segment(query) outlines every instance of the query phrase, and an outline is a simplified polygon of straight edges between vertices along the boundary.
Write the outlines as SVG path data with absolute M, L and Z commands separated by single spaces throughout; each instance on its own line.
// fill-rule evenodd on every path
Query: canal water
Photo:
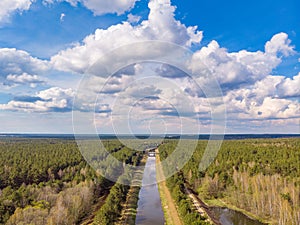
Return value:
M 148 157 L 145 167 L 144 173 L 143 175 L 142 186 L 139 193 L 139 197 L 138 206 L 135 224 L 138 225 L 164 225 L 164 216 L 161 204 L 160 197 L 158 190 L 158 187 L 156 181 L 156 174 L 155 157 Z
M 237 211 L 232 210 L 227 208 L 216 207 L 212 207 L 211 210 L 216 217 L 220 222 L 223 225 L 264 225 L 264 224 L 258 221 L 250 219 L 250 218 L 243 214 Z

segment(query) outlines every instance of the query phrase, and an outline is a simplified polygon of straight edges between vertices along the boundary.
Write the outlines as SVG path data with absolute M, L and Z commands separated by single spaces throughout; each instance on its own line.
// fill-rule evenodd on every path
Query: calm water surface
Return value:
M 164 225 L 164 217 L 157 185 L 156 180 L 156 176 L 155 157 L 149 157 L 146 164 L 143 177 L 143 182 L 142 180 L 143 185 L 141 189 L 140 189 L 138 205 L 136 220 L 137 225 Z M 145 184 L 154 183 L 151 185 L 145 185 Z
M 214 214 L 219 220 L 222 225 L 264 225 L 264 224 L 258 221 L 250 219 L 250 218 L 245 215 L 241 213 L 227 208 L 213 207 L 211 209 Z

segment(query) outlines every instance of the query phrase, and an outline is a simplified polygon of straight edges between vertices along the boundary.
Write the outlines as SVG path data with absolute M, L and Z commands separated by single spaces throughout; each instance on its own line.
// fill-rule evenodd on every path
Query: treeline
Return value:
M 185 179 L 195 191 L 199 193 L 200 197 L 207 200 L 216 199 L 220 199 L 225 202 L 252 213 L 262 218 L 275 224 L 300 224 L 300 138 L 291 138 L 287 139 L 260 139 L 238 140 L 230 140 L 224 141 L 218 155 L 211 165 L 204 171 L 199 171 L 199 165 L 208 141 L 199 141 L 198 145 L 192 157 L 182 170 Z M 176 143 L 172 141 L 168 141 L 159 149 L 166 154 L 170 154 L 173 150 Z M 189 141 L 186 141 L 186 148 L 189 148 Z
M 29 139 L 30 140 L 22 139 L 21 140 L 15 139 L 7 139 L 1 140 L 0 149 L 0 189 L 10 186 L 13 188 L 17 188 L 24 184 L 37 184 L 41 182 L 46 182 L 50 180 L 69 180 L 68 177 L 73 172 L 67 173 L 61 174 L 62 171 L 69 167 L 75 167 L 81 163 L 83 159 L 80 153 L 77 149 L 76 143 L 73 141 L 68 141 L 45 139 L 41 140 Z M 82 165 L 78 167 L 85 166 Z
M 126 196 L 128 192 L 129 188 L 129 186 L 120 184 L 121 183 L 117 183 L 111 188 L 110 193 L 105 202 L 105 203 L 97 213 L 94 219 L 93 225 L 103 225 L 114 224 L 118 219 L 121 215 L 121 212 L 124 204 L 126 200 Z
M 92 225 L 101 225 L 116 224 L 120 223 L 121 216 L 128 217 L 125 221 L 127 223 L 134 224 L 135 215 L 127 216 L 129 215 L 122 215 L 125 211 L 126 207 L 130 207 L 130 205 L 126 205 L 125 203 L 129 204 L 131 201 L 131 207 L 137 207 L 138 198 L 138 194 L 140 189 L 139 185 L 141 185 L 142 179 L 142 169 L 145 164 L 141 165 L 141 161 L 145 155 L 140 151 L 134 151 L 126 147 L 125 147 L 120 151 L 112 153 L 112 155 L 120 160 L 123 159 L 124 163 L 130 164 L 134 166 L 141 166 L 140 170 L 130 169 L 125 169 L 122 174 L 120 174 L 117 181 L 111 189 L 109 194 L 106 200 L 104 205 L 98 210 L 93 221 Z M 131 188 L 131 195 L 128 195 L 130 190 Z M 115 171 L 116 167 L 111 170 Z M 126 200 L 130 200 L 127 203 Z M 131 185 L 124 185 L 129 184 Z
M 103 177 L 90 166 L 86 163 L 78 149 L 76 142 L 72 140 L 52 139 L 1 139 L 0 152 L 0 224 L 18 225 L 23 224 L 39 224 L 37 225 L 50 224 L 57 225 L 78 224 L 93 212 L 93 207 L 99 200 L 100 197 L 109 192 L 110 187 L 115 188 L 115 184 Z M 121 162 L 138 165 L 141 153 L 127 148 L 117 140 L 105 140 L 103 142 L 109 155 L 111 155 Z M 94 163 L 102 164 L 97 157 L 94 161 Z M 114 196 L 114 200 L 123 199 L 121 196 Z M 114 169 L 113 165 L 110 165 L 110 169 Z M 123 170 L 121 174 L 128 172 Z

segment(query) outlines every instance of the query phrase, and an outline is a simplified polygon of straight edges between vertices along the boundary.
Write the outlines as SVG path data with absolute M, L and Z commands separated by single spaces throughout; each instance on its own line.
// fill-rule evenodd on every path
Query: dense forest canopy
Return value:
M 123 195 L 114 198 L 120 205 L 129 188 L 123 185 L 116 184 L 104 178 L 85 162 L 74 140 L 56 139 L 44 139 L 2 138 L 0 146 L 0 224 L 77 224 L 92 212 L 93 207 L 101 197 L 108 193 L 107 191 L 112 188 L 112 193 L 122 190 Z M 137 165 L 143 153 L 125 147 L 121 142 L 115 139 L 102 141 L 108 153 L 118 160 L 118 161 L 133 165 Z M 126 179 L 126 173 L 124 176 L 124 171 L 119 171 L 120 179 Z M 99 163 L 99 158 L 90 155 L 94 159 L 95 163 Z M 114 168 L 114 164 L 109 167 L 113 171 L 121 168 Z M 110 217 L 114 220 L 120 215 L 114 215 Z
M 86 156 L 89 160 L 90 165 L 84 159 L 75 141 L 70 139 L 42 138 L 0 138 L 0 224 L 18 225 L 23 224 L 84 224 L 84 220 L 90 222 L 85 224 L 114 224 L 118 222 L 129 193 L 133 194 L 133 206 L 137 201 L 138 189 L 130 191 L 131 187 L 120 184 L 133 178 L 132 174 L 110 160 L 107 156 L 111 155 L 122 164 L 139 165 L 145 156 L 141 150 L 158 145 L 157 140 L 135 142 L 130 140 L 132 146 L 137 150 L 127 147 L 125 143 L 116 139 L 103 140 L 106 152 L 100 154 L 92 149 Z M 178 172 L 166 180 L 167 184 L 184 223 L 189 224 L 207 224 L 206 218 L 196 212 L 190 200 L 186 195 L 185 187 L 189 187 L 202 199 L 208 202 L 218 200 L 246 211 L 274 224 L 283 225 L 287 224 L 298 225 L 300 221 L 300 138 L 280 138 L 276 139 L 255 139 L 225 140 L 217 156 L 209 167 L 203 171 L 199 170 L 199 165 L 207 144 L 208 140 L 200 140 L 192 156 L 183 168 L 179 168 Z M 160 158 L 163 162 L 174 150 L 179 140 L 166 139 L 159 147 Z M 113 182 L 107 179 L 95 170 L 101 161 L 107 175 L 113 173 L 118 182 Z M 191 140 L 187 139 L 183 141 L 183 151 L 192 147 Z M 133 179 L 141 180 L 141 170 L 138 176 Z M 164 166 L 165 174 L 171 167 Z M 168 162 L 176 164 L 176 158 L 168 158 L 175 161 Z

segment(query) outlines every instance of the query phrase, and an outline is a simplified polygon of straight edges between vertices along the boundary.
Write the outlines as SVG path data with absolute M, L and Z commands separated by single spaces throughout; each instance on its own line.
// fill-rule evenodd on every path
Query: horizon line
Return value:
M 154 134 L 138 133 L 133 134 L 127 133 L 116 134 L 110 133 L 96 134 L 82 133 L 78 134 L 70 133 L 61 133 L 33 132 L 0 132 L 0 135 L 74 135 L 72 136 L 79 135 L 86 135 L 93 136 L 97 135 L 97 136 L 101 135 L 106 136 L 180 136 L 187 135 L 185 136 L 205 135 L 300 135 L 300 133 L 274 133 L 270 132 L 262 133 L 223 133 L 225 134 L 219 133 L 213 133 L 215 134 L 209 133 L 185 133 L 181 134 L 177 133 L 166 133 L 168 134 L 158 133 Z

